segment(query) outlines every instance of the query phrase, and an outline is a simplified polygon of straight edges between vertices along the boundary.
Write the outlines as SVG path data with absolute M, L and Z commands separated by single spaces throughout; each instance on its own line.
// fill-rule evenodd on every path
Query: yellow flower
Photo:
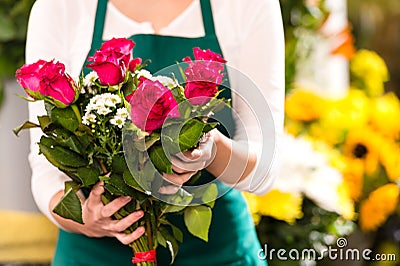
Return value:
M 371 107 L 372 110 L 370 120 L 372 127 L 373 127 L 387 137 L 396 139 L 400 137 L 400 103 L 398 97 L 393 93 L 388 93 L 380 97 L 373 99 Z
M 286 121 L 285 122 L 285 128 L 286 132 L 290 134 L 290 135 L 297 136 L 301 133 L 304 128 L 304 126 L 300 121 L 288 120 Z
M 353 220 L 355 217 L 354 203 L 351 198 L 350 196 L 350 192 L 348 188 L 344 182 L 343 184 L 338 187 L 338 193 L 339 197 L 338 208 L 340 214 L 347 220 Z
M 380 148 L 380 159 L 383 166 L 390 181 L 393 182 L 400 182 L 400 148 L 396 142 L 392 140 L 387 140 L 383 142 Z
M 285 221 L 290 224 L 294 223 L 296 219 L 299 219 L 303 217 L 303 214 L 301 209 L 302 205 L 302 196 L 299 194 L 295 194 L 282 192 L 278 190 L 272 190 L 264 195 L 258 197 L 258 212 L 262 215 L 266 216 L 270 216 L 276 219 Z
M 365 127 L 363 128 L 351 129 L 348 134 L 345 141 L 343 149 L 344 155 L 352 159 L 359 159 L 363 161 L 365 169 L 365 173 L 369 175 L 374 175 L 379 165 L 379 153 L 382 141 L 381 136 L 369 128 Z
M 320 118 L 326 108 L 326 100 L 325 100 L 314 93 L 303 89 L 294 89 L 287 97 L 285 103 L 285 108 L 287 117 L 294 120 L 301 121 L 312 121 Z
M 310 127 L 310 134 L 314 137 L 325 141 L 332 145 L 338 144 L 343 142 L 347 131 L 352 128 L 356 128 L 363 127 L 368 124 L 369 118 L 370 101 L 364 92 L 354 89 L 350 89 L 345 97 L 332 101 L 327 107 L 327 108 L 317 123 L 313 123 Z
M 362 196 L 362 190 L 364 182 L 363 178 L 364 176 L 364 163 L 362 160 L 358 159 L 352 159 L 348 158 L 347 162 L 347 166 L 343 171 L 343 175 L 345 183 L 345 184 L 350 195 L 350 198 L 355 201 L 358 201 L 361 196 Z
M 387 184 L 380 187 L 371 193 L 367 199 L 361 203 L 360 210 L 360 225 L 362 230 L 367 231 L 374 231 L 385 222 L 389 215 L 391 215 L 395 210 L 398 204 L 399 194 L 399 189 L 398 185 L 391 183 L 392 184 Z
M 369 111 L 370 101 L 366 94 L 363 91 L 351 88 L 350 88 L 346 96 L 336 102 L 331 111 L 327 114 L 330 119 L 333 127 L 335 122 L 337 123 L 336 127 L 346 128 L 350 128 L 363 126 L 368 123 L 369 115 Z
M 309 133 L 313 138 L 318 139 L 324 141 L 330 145 L 332 146 L 343 142 L 345 138 L 346 129 L 339 126 L 338 125 L 338 124 L 334 122 L 336 118 L 331 117 L 328 119 L 323 119 L 317 122 L 310 125 L 309 129 Z
M 372 51 L 361 49 L 356 54 L 352 59 L 350 63 L 350 70 L 354 77 L 362 82 L 365 88 L 369 95 L 374 96 L 380 95 L 384 93 L 384 82 L 389 81 L 389 73 L 385 61 L 376 53 Z

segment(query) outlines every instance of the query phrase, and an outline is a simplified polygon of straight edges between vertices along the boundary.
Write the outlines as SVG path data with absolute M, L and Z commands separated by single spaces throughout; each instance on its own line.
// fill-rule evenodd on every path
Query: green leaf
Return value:
M 126 164 L 125 160 L 123 156 L 113 156 L 112 161 L 112 172 L 120 174 L 123 174 L 128 168 Z
M 21 125 L 13 129 L 14 134 L 17 136 L 18 136 L 18 135 L 21 130 L 33 128 L 38 127 L 40 126 L 36 124 L 29 121 L 27 121 L 25 122 Z
M 187 207 L 188 206 L 182 205 L 166 204 L 166 205 L 162 210 L 163 213 L 172 213 L 181 211 Z
M 171 255 L 171 260 L 170 264 L 173 264 L 174 261 L 178 252 L 179 247 L 177 242 L 175 238 L 169 232 L 165 227 L 160 227 L 159 230 L 160 233 L 165 240 L 166 244 L 167 245 Z
M 53 132 L 48 132 L 48 135 L 50 135 L 54 136 L 56 141 L 61 145 L 65 147 L 67 147 L 73 151 L 83 155 L 87 152 L 77 137 L 69 131 L 62 128 L 57 128 L 52 131 Z
M 167 222 L 166 224 L 170 226 L 172 230 L 172 233 L 175 239 L 180 242 L 182 243 L 183 241 L 183 234 L 181 230 L 176 226 L 171 223 Z
M 166 248 L 167 246 L 165 238 L 163 236 L 160 231 L 157 231 L 156 238 L 157 236 L 157 242 L 162 246 Z
M 47 130 L 50 126 L 51 124 L 52 126 L 52 122 L 49 116 L 38 116 L 38 120 L 41 128 L 43 132 L 47 132 Z
M 124 172 L 123 175 L 124 182 L 129 186 L 141 192 L 145 192 L 144 191 L 140 185 L 138 184 L 136 180 L 133 176 L 129 170 L 128 170 Z
M 138 139 L 133 141 L 134 146 L 140 151 L 143 152 L 147 150 L 160 139 L 160 134 L 154 132 L 154 133 L 144 139 Z
M 74 181 L 65 181 L 64 193 L 68 192 L 69 189 L 73 189 L 75 191 L 79 191 L 77 190 L 81 189 L 81 185 L 78 183 Z
M 58 145 L 58 143 L 48 138 L 49 137 L 42 136 L 39 145 L 40 152 L 44 154 L 48 161 L 49 161 L 54 165 L 64 170 L 63 166 L 67 167 L 66 169 L 67 171 L 69 167 L 76 168 L 82 167 L 87 165 L 88 161 L 77 153 L 68 149 Z
M 206 133 L 217 127 L 219 124 L 219 122 L 210 122 L 206 124 L 203 130 L 203 133 Z
M 61 199 L 59 203 L 57 204 L 53 210 L 53 212 L 67 219 L 70 219 L 77 222 L 81 224 L 83 224 L 82 215 L 82 210 L 81 203 L 78 197 L 72 188 L 70 188 L 64 195 Z
M 184 214 L 184 221 L 187 228 L 190 233 L 199 238 L 207 242 L 208 242 L 208 236 L 209 228 L 211 223 L 212 213 L 211 209 L 206 206 L 201 205 L 197 206 L 190 206 L 185 209 Z
M 82 182 L 82 186 L 89 186 L 93 185 L 99 181 L 99 178 L 100 172 L 97 168 L 93 167 L 89 168 L 81 167 L 83 168 L 78 168 L 77 175 Z
M 212 208 L 214 207 L 215 201 L 218 195 L 218 189 L 216 184 L 214 182 L 213 184 L 207 185 L 205 190 L 201 197 L 202 202 Z
M 134 197 L 141 201 L 145 199 L 146 197 L 147 196 L 142 193 L 138 192 L 134 189 L 129 186 L 126 185 L 122 175 L 112 173 L 109 179 L 104 182 L 105 184 L 105 188 L 110 191 L 111 194 L 118 195 L 129 196 Z
M 53 122 L 60 125 L 68 130 L 72 132 L 76 131 L 79 125 L 79 122 L 73 109 L 69 106 L 70 107 L 63 108 L 59 108 L 53 107 L 50 114 L 50 117 Z
M 196 146 L 201 136 L 202 136 L 205 125 L 204 123 L 196 119 L 191 119 L 186 122 L 183 126 L 180 124 L 174 124 L 162 130 L 163 136 L 168 144 L 168 138 L 171 138 L 173 140 L 171 149 L 174 150 L 173 145 L 179 144 L 179 151 L 186 151 Z
M 172 164 L 170 160 L 168 155 L 165 154 L 163 148 L 160 146 L 154 146 L 149 149 L 149 156 L 151 160 L 151 161 L 155 166 L 157 170 L 161 173 L 173 174 L 172 168 Z

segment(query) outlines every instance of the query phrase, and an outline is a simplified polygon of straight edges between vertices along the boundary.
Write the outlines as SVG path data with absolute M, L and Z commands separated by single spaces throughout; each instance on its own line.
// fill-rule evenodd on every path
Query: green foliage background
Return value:
M 0 3 L 0 106 L 4 98 L 4 79 L 14 76 L 15 70 L 24 63 L 24 57 L 26 34 L 28 18 L 29 12 L 35 0 L 1 0 Z

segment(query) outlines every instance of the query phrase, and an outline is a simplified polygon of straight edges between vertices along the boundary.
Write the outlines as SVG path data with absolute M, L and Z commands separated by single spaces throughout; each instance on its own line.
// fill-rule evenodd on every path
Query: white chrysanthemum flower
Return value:
M 111 119 L 110 118 L 110 123 L 119 127 L 120 128 L 122 128 L 124 126 L 125 122 L 126 119 L 117 115 L 115 116 Z
M 339 192 L 343 183 L 343 177 L 340 171 L 331 166 L 325 154 L 315 150 L 311 142 L 301 137 L 296 138 L 288 134 L 284 134 L 283 145 L 280 156 L 282 164 L 279 177 L 273 185 L 273 188 L 288 193 L 301 193 L 305 195 L 323 209 L 330 211 L 334 211 L 347 217 L 352 216 L 352 204 L 348 195 Z
M 96 117 L 95 115 L 88 112 L 82 117 L 82 123 L 86 125 L 88 125 L 92 124 L 96 122 Z
M 127 108 L 124 107 L 122 108 L 117 109 L 116 115 L 121 117 L 125 118 L 129 117 L 129 113 L 127 109 Z
M 112 112 L 112 110 L 111 109 L 104 106 L 100 107 L 95 111 L 100 115 L 106 115 Z
M 94 81 L 99 78 L 98 77 L 98 76 L 96 72 L 94 71 L 92 71 L 86 75 L 83 80 L 83 84 L 85 87 L 89 87 L 93 85 L 94 85 Z
M 144 77 L 151 80 L 153 77 L 151 73 L 148 70 L 142 69 L 138 71 L 136 69 L 135 74 L 137 74 L 137 77 L 140 78 L 140 77 Z
M 104 105 L 108 107 L 115 107 L 116 105 L 117 104 L 121 103 L 121 100 L 119 96 L 114 94 L 109 93 L 105 93 L 103 94 L 102 94 L 104 102 Z
M 155 76 L 150 79 L 153 81 L 158 81 L 164 85 L 165 86 L 169 88 L 173 88 L 177 86 L 178 84 L 172 78 L 165 76 Z

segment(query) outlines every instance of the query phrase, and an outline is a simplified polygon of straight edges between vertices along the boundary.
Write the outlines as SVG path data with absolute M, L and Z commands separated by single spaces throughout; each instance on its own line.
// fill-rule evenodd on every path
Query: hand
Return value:
M 129 234 L 124 233 L 123 231 L 140 219 L 143 215 L 143 211 L 137 211 L 132 213 L 120 220 L 115 220 L 111 218 L 112 215 L 125 205 L 130 202 L 131 198 L 126 196 L 117 198 L 105 205 L 101 202 L 101 196 L 104 192 L 103 182 L 98 182 L 93 188 L 89 196 L 82 206 L 82 216 L 84 224 L 81 230 L 82 233 L 90 237 L 116 237 L 122 244 L 128 244 L 139 238 L 145 231 L 143 227 L 139 227 L 133 232 Z
M 172 168 L 175 174 L 168 174 L 164 173 L 163 178 L 173 184 L 166 186 L 164 186 L 159 189 L 159 193 L 166 194 L 175 194 L 183 184 L 187 181 L 200 170 L 204 169 L 214 158 L 214 148 L 213 150 L 214 141 L 211 133 L 207 133 L 200 141 L 199 147 L 190 151 L 182 152 L 171 156 Z

